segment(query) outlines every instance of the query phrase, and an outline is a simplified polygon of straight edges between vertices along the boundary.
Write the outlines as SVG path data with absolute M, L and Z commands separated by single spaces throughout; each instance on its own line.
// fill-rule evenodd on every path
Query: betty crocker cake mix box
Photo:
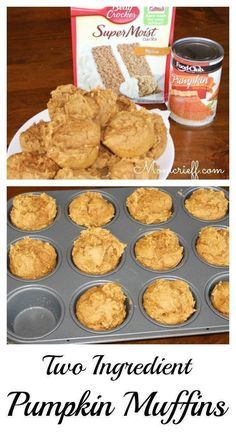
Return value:
M 99 86 L 112 89 L 116 92 L 123 94 L 139 103 L 149 103 L 164 102 L 167 98 L 168 94 L 170 59 L 170 47 L 173 41 L 175 8 L 171 7 L 161 7 L 157 1 L 149 3 L 142 2 L 142 6 L 123 6 L 117 1 L 115 6 L 106 6 L 102 3 L 100 8 L 90 7 L 90 3 L 87 8 L 71 8 L 74 80 L 75 84 L 84 89 L 89 90 Z

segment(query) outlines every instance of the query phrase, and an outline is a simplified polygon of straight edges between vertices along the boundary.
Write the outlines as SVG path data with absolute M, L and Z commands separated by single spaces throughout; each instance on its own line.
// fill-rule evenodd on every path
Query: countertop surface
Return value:
M 34 8 L 15 7 L 8 9 L 8 143 L 17 130 L 29 118 L 46 108 L 46 104 L 50 96 L 50 91 L 54 89 L 59 85 L 73 82 L 71 41 L 70 20 L 70 8 L 54 8 L 50 7 Z M 183 127 L 171 120 L 171 133 L 175 146 L 175 160 L 173 168 L 175 172 L 168 177 L 174 179 L 191 179 L 191 174 L 186 173 L 195 162 L 199 162 L 199 171 L 205 170 L 209 173 L 199 174 L 199 178 L 210 179 L 228 179 L 229 114 L 228 97 L 229 88 L 228 35 L 228 8 L 211 7 L 205 8 L 196 8 L 186 7 L 177 9 L 174 39 L 190 36 L 198 36 L 210 38 L 217 41 L 223 45 L 225 52 L 217 115 L 214 121 L 206 127 L 198 128 Z M 215 173 L 220 169 L 224 173 Z M 158 107 L 164 109 L 164 104 Z
M 176 337 L 160 339 L 143 340 L 139 341 L 134 341 L 122 342 L 125 344 L 229 344 L 229 333 L 218 333 L 220 334 L 213 333 L 213 334 L 189 336 Z M 20 193 L 38 191 L 74 189 L 74 187 L 67 187 L 63 188 L 59 187 L 36 187 L 38 188 L 32 187 L 8 187 L 7 195 L 8 199 L 9 199 L 16 195 Z

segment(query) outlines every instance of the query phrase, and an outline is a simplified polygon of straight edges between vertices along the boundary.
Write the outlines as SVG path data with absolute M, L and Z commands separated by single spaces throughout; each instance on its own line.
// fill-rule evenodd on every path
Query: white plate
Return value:
M 150 110 L 150 111 L 161 115 L 166 126 L 168 131 L 167 144 L 166 148 L 164 152 L 156 161 L 160 168 L 160 180 L 166 180 L 172 168 L 174 160 L 174 144 L 169 132 L 169 120 L 168 122 L 169 115 L 169 111 L 161 111 L 157 109 Z M 44 110 L 31 118 L 21 126 L 21 128 L 17 131 L 9 145 L 8 152 L 8 157 L 14 154 L 22 151 L 20 144 L 19 137 L 21 133 L 30 127 L 33 123 L 37 123 L 41 120 L 46 121 L 50 121 L 50 116 L 49 118 L 48 110 Z

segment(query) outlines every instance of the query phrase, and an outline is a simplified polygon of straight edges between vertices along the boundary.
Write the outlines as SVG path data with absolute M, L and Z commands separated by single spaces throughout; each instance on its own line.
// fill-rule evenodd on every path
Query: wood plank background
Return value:
M 64 84 L 73 82 L 70 22 L 70 8 L 32 7 L 8 7 L 8 143 L 19 127 L 28 119 L 40 111 L 44 110 L 49 99 L 50 92 L 60 84 Z M 212 179 L 219 178 L 228 179 L 229 119 L 229 88 L 228 84 L 229 76 L 229 62 L 228 58 L 229 32 L 228 24 L 229 20 L 227 7 L 222 8 L 218 7 L 196 8 L 187 7 L 177 8 L 175 34 L 174 39 L 189 36 L 198 36 L 210 38 L 219 42 L 224 46 L 225 54 L 217 115 L 212 124 L 206 127 L 198 128 L 183 127 L 171 121 L 171 134 L 174 141 L 176 154 L 174 168 L 190 167 L 192 161 L 200 161 L 200 169 L 223 169 L 224 173 L 220 175 L 213 174 L 199 177 Z M 169 178 L 180 179 L 190 179 L 189 175 L 171 174 Z M 164 104 L 158 106 L 164 109 Z

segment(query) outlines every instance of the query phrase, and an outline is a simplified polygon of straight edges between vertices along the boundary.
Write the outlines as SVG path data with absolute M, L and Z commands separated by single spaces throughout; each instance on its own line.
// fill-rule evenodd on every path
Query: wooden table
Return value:
M 134 341 L 122 342 L 125 344 L 229 344 L 229 333 L 221 333 L 219 334 L 211 334 L 201 335 L 176 337 L 160 339 L 156 339 L 141 341 Z M 18 194 L 28 191 L 28 192 L 37 191 L 58 190 L 62 189 L 61 187 L 42 187 L 38 188 L 32 187 L 8 187 L 7 194 L 7 198 L 9 199 Z M 63 187 L 63 191 L 66 190 L 74 189 L 74 187 Z
M 50 92 L 59 85 L 73 82 L 72 67 L 70 23 L 70 13 L 69 8 L 18 8 L 8 8 L 8 143 L 19 127 L 29 118 L 46 108 L 46 103 L 49 99 Z M 173 168 L 183 169 L 183 165 L 188 169 L 193 161 L 199 161 L 201 169 L 221 169 L 225 172 L 221 174 L 200 175 L 199 178 L 212 179 L 228 179 L 229 115 L 229 98 L 228 36 L 229 32 L 228 21 L 228 8 L 211 7 L 207 8 L 197 8 L 186 7 L 177 9 L 175 33 L 175 39 L 187 36 L 200 36 L 210 38 L 222 44 L 225 50 L 225 55 L 217 115 L 213 123 L 205 128 L 185 128 L 171 121 L 171 134 L 175 144 L 176 156 Z M 170 174 L 170 178 L 179 179 L 190 179 L 189 175 L 179 174 Z M 160 108 L 164 108 L 164 104 Z

